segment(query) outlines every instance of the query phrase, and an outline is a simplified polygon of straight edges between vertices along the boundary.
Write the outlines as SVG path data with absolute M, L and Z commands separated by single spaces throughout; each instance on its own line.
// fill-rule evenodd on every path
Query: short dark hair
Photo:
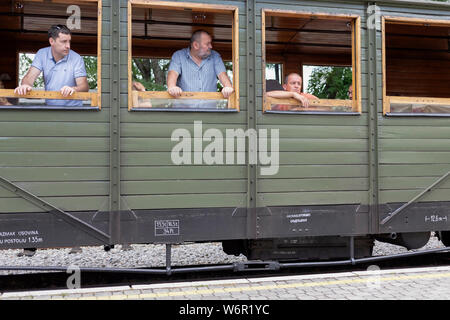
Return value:
M 59 24 L 57 25 L 52 25 L 48 31 L 48 38 L 52 38 L 56 40 L 59 36 L 60 33 L 70 35 L 71 33 L 70 29 L 67 26 Z
M 193 42 L 195 41 L 199 42 L 200 40 L 201 34 L 205 33 L 211 37 L 211 35 L 205 30 L 196 30 L 192 35 L 190 41 L 190 46 L 192 47 Z

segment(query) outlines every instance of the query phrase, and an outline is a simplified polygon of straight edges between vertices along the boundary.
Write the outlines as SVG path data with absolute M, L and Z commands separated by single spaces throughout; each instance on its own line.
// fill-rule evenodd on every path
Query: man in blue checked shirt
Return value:
M 208 32 L 202 30 L 198 30 L 192 34 L 190 47 L 176 51 L 173 55 L 170 64 L 167 79 L 167 85 L 169 94 L 176 98 L 180 96 L 183 91 L 194 92 L 217 92 L 217 77 L 223 86 L 222 93 L 226 100 L 234 91 L 232 84 L 228 76 L 223 62 L 219 53 L 212 49 L 212 39 Z
M 75 92 L 87 92 L 89 88 L 84 62 L 81 56 L 70 49 L 71 37 L 71 32 L 65 25 L 55 25 L 50 28 L 48 32 L 50 47 L 43 48 L 38 51 L 29 70 L 23 79 L 20 86 L 15 89 L 16 94 L 23 95 L 32 90 L 32 86 L 39 75 L 43 72 L 45 87 L 45 91 L 59 91 L 65 97 L 69 97 Z M 56 106 L 82 106 L 82 100 L 64 100 L 48 99 L 45 104 Z

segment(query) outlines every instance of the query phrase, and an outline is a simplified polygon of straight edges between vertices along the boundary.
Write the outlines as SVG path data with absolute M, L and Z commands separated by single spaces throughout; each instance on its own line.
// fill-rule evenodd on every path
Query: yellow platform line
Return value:
M 378 282 L 398 281 L 424 279 L 449 278 L 450 276 L 450 272 L 445 273 L 440 273 L 417 275 L 401 275 L 386 277 L 371 276 L 357 279 L 336 280 L 313 282 L 292 283 L 251 286 L 234 287 L 230 288 L 202 289 L 187 290 L 183 291 L 153 293 L 122 295 L 98 296 L 90 296 L 75 298 L 66 297 L 62 299 L 84 300 L 88 299 L 105 300 L 119 299 L 123 300 L 130 299 L 146 299 L 153 298 L 176 297 L 199 295 L 210 295 L 216 293 L 244 292 L 283 289 L 309 287 L 315 287 L 337 285 L 374 282 Z M 55 299 L 61 299 L 60 297 Z

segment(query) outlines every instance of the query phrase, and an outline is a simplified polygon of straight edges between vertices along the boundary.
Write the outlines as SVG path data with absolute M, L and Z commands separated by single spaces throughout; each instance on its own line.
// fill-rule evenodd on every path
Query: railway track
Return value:
M 387 256 L 382 256 L 366 258 L 335 261 L 311 262 L 297 262 L 251 261 L 244 263 L 236 263 L 223 265 L 204 265 L 158 268 L 147 269 L 143 268 L 79 268 L 80 282 L 80 288 L 88 288 L 178 282 L 234 279 L 267 276 L 283 276 L 360 271 L 368 270 L 370 266 L 377 266 L 380 270 L 395 269 L 445 266 L 450 264 L 450 247 L 417 252 L 411 252 Z M 67 289 L 69 279 L 76 268 L 72 267 L 0 267 L 0 270 L 21 270 L 26 273 L 4 275 L 0 276 L 0 292 L 7 292 L 33 291 L 46 290 Z

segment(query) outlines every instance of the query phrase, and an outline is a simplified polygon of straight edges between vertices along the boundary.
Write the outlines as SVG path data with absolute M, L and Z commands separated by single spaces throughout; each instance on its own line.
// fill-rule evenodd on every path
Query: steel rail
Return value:
M 225 265 L 196 267 L 194 266 L 180 267 L 142 268 L 144 269 L 132 268 L 109 268 L 87 267 L 80 267 L 78 271 L 83 272 L 127 273 L 136 274 L 165 274 L 169 275 L 176 274 L 194 272 L 229 271 L 236 271 L 240 272 L 251 271 L 273 271 L 285 268 L 325 267 L 330 266 L 337 266 L 352 265 L 403 258 L 442 252 L 450 252 L 450 247 L 436 249 L 424 250 L 391 255 L 370 257 L 364 258 L 329 261 L 309 262 L 302 262 L 280 263 L 276 261 L 255 261 L 241 262 Z M 74 267 L 64 266 L 0 266 L 0 271 L 66 271 Z

